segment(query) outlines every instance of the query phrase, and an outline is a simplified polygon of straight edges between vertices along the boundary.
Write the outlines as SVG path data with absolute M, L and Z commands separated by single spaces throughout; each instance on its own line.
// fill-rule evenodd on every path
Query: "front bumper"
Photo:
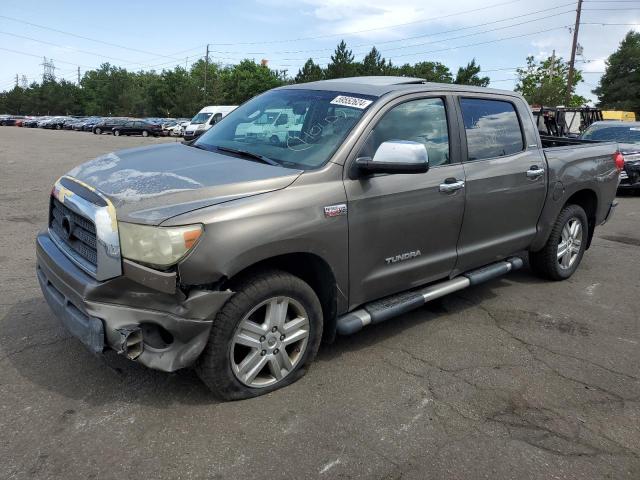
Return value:
M 205 132 L 205 130 L 197 130 L 193 131 L 185 131 L 184 136 L 185 140 L 189 140 L 197 138 Z
M 234 292 L 228 291 L 192 290 L 187 296 L 179 290 L 173 294 L 164 293 L 134 281 L 125 275 L 101 283 L 76 266 L 54 243 L 46 231 L 38 235 L 36 243 L 37 257 L 37 275 L 44 297 L 52 310 L 70 332 L 79 339 L 92 351 L 97 353 L 109 348 L 123 354 L 123 336 L 137 328 L 142 332 L 143 351 L 135 360 L 148 367 L 164 371 L 173 371 L 192 365 L 206 345 L 215 314 Z M 160 345 L 156 340 L 147 342 L 144 331 L 157 331 L 167 332 Z

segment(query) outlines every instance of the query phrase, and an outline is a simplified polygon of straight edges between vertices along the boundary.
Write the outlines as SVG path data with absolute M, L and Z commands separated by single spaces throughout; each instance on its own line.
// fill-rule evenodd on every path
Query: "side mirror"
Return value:
M 373 158 L 367 157 L 363 157 L 356 159 L 356 166 L 359 171 L 367 174 L 384 173 L 390 174 L 401 173 L 406 174 L 423 173 L 429 170 L 428 152 L 423 144 L 418 142 L 397 140 L 382 142 L 376 151 Z

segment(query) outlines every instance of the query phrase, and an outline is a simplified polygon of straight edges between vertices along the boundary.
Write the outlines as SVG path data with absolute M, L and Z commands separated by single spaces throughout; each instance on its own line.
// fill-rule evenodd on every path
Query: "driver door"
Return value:
M 449 97 L 427 97 L 415 95 L 399 99 L 384 108 L 372 123 L 373 127 L 356 148 L 357 154 L 347 163 L 345 185 L 348 200 L 350 295 L 349 302 L 351 307 L 449 276 L 457 260 L 457 242 L 460 231 L 465 203 L 464 186 L 464 171 L 460 161 L 460 141 L 449 127 L 454 121 L 454 107 Z M 354 164 L 357 157 L 372 157 L 381 143 L 390 140 L 406 140 L 423 143 L 428 151 L 430 167 L 426 173 L 410 174 L 381 174 L 366 176 L 358 174 Z M 457 187 L 446 187 L 453 184 Z

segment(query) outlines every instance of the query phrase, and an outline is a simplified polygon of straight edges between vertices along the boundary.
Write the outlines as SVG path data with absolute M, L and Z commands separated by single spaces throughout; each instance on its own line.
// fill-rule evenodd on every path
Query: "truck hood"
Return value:
M 100 192 L 111 200 L 116 209 L 118 220 L 144 224 L 157 225 L 172 217 L 197 209 L 245 197 L 282 189 L 291 184 L 303 171 L 264 164 L 236 157 L 203 150 L 177 143 L 166 143 L 161 145 L 129 149 L 103 155 L 71 170 L 67 175 L 77 179 Z

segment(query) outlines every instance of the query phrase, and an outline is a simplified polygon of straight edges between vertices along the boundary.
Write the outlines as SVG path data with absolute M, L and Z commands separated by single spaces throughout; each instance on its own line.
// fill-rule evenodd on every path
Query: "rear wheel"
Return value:
M 541 251 L 529 253 L 530 264 L 533 270 L 540 275 L 551 280 L 563 280 L 571 277 L 578 267 L 584 254 L 588 237 L 588 221 L 585 211 L 579 205 L 568 205 L 563 208 L 558 217 L 547 242 Z
M 143 137 L 147 137 L 149 136 L 149 132 L 145 130 L 142 131 L 142 135 Z
M 120 130 L 114 130 L 113 134 L 115 135 L 113 136 L 120 136 Z
M 98 135 L 101 135 L 102 131 L 101 128 L 96 128 L 94 133 Z
M 214 321 L 209 341 L 196 366 L 197 373 L 217 397 L 227 400 L 237 400 L 258 396 L 290 384 L 302 377 L 308 365 L 316 355 L 322 334 L 322 310 L 318 299 L 311 287 L 299 278 L 282 271 L 268 269 L 240 283 L 233 288 L 237 292 L 218 313 Z

